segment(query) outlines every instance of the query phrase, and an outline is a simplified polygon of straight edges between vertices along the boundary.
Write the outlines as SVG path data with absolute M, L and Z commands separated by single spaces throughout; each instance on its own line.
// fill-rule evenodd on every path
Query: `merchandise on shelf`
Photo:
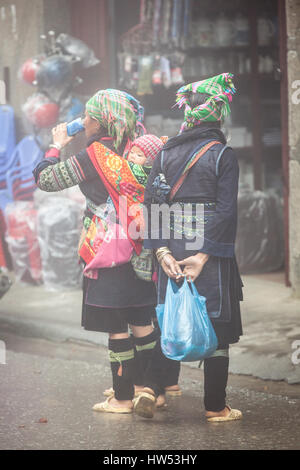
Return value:
M 123 52 L 119 52 L 119 85 L 138 92 L 140 94 L 152 94 L 154 85 L 163 85 L 167 88 L 171 85 L 179 85 L 185 82 L 190 81 L 221 73 L 226 69 L 234 74 L 251 74 L 250 41 L 250 23 L 246 12 L 238 10 L 232 14 L 224 11 L 218 11 L 214 14 L 201 11 L 201 16 L 193 14 L 193 9 L 198 6 L 188 0 L 183 1 L 177 0 L 145 0 L 141 5 L 141 23 L 135 26 L 122 36 L 121 41 Z M 260 16 L 257 20 L 258 34 L 258 43 L 263 46 L 273 44 L 275 37 L 275 23 L 271 20 Z M 259 58 L 259 72 L 264 73 L 270 73 L 274 70 L 275 62 L 272 54 L 266 53 Z M 149 80 L 152 73 L 152 88 Z

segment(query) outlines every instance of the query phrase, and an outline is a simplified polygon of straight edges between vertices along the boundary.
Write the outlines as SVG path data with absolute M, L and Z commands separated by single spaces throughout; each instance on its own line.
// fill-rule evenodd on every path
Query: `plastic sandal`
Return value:
M 113 396 L 107 398 L 104 402 L 98 403 L 93 406 L 93 410 L 96 411 L 102 412 L 117 413 L 124 413 L 128 414 L 133 412 L 133 408 L 125 407 L 117 407 L 113 406 L 109 403 Z
M 226 406 L 230 411 L 229 415 L 225 416 L 208 417 L 207 420 L 209 422 L 224 422 L 229 421 L 238 420 L 242 419 L 242 413 L 241 411 L 236 409 L 231 409 L 227 404 Z
M 156 404 L 156 398 L 152 394 L 144 392 L 140 392 L 137 398 L 134 399 L 134 410 L 136 414 L 142 417 L 147 418 L 153 418 Z

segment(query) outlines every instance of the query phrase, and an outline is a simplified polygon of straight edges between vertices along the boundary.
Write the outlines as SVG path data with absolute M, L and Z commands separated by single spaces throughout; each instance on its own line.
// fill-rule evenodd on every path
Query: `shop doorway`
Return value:
M 240 225 L 242 231 L 250 229 L 251 235 L 239 246 L 242 271 L 263 273 L 282 272 L 281 279 L 288 285 L 289 258 L 288 241 L 288 193 L 287 84 L 285 0 L 254 0 L 250 1 L 238 0 L 217 1 L 203 0 L 176 2 L 172 1 L 160 2 L 132 0 L 118 1 L 90 0 L 88 11 L 79 0 L 72 0 L 72 33 L 87 42 L 102 60 L 96 82 L 89 78 L 91 91 L 107 86 L 123 89 L 139 97 L 146 109 L 146 126 L 149 132 L 170 136 L 178 133 L 182 113 L 173 108 L 175 93 L 181 84 L 199 80 L 226 71 L 232 71 L 235 75 L 235 82 L 238 92 L 234 98 L 231 120 L 228 124 L 231 145 L 239 158 L 241 187 L 248 187 L 250 193 L 241 200 L 246 215 Z M 158 69 L 158 63 L 161 57 L 165 58 L 163 71 Z M 174 13 L 174 7 L 180 3 L 183 10 Z M 160 12 L 155 12 L 155 5 L 160 5 Z

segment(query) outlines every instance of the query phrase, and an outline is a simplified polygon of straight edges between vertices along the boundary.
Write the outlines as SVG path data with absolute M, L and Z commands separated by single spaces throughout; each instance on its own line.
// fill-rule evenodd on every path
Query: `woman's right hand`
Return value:
M 166 254 L 163 258 L 161 262 L 161 266 L 167 276 L 171 278 L 176 280 L 180 280 L 183 276 L 183 274 L 181 268 L 175 258 L 170 254 Z
M 63 148 L 70 142 L 75 138 L 67 135 L 67 123 L 62 123 L 52 129 L 53 143 L 54 144 L 58 145 L 61 149 Z

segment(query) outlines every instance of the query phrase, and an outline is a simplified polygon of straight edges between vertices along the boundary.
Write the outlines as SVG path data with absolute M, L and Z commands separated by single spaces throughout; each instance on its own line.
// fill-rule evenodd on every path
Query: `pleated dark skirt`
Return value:
M 141 326 L 150 325 L 156 313 L 154 306 L 133 307 L 121 308 L 106 308 L 90 306 L 83 303 L 82 314 L 82 319 L 81 326 L 90 331 L 113 333 L 119 333 L 128 332 L 128 325 Z
M 86 330 L 113 333 L 120 333 L 128 331 L 128 325 L 143 326 L 149 325 L 155 316 L 156 296 L 156 289 L 154 283 L 141 280 L 137 278 L 130 262 L 129 263 L 113 268 L 100 269 L 98 279 L 94 280 L 83 278 L 83 291 L 82 314 L 81 326 Z

